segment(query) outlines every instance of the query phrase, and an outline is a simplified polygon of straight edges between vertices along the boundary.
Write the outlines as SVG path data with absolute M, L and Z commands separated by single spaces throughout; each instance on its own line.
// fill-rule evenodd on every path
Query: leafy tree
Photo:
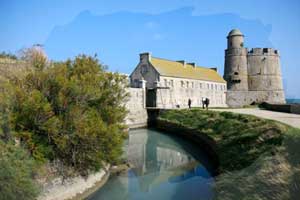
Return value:
M 124 101 L 127 96 L 124 86 L 126 82 L 126 78 L 120 74 L 106 72 L 104 68 L 96 58 L 83 55 L 76 57 L 74 61 L 69 60 L 65 62 L 55 63 L 48 67 L 45 62 L 40 62 L 32 73 L 29 73 L 23 80 L 16 82 L 12 123 L 14 129 L 23 146 L 27 148 L 35 159 L 42 162 L 57 160 L 61 162 L 64 166 L 71 168 L 82 175 L 87 175 L 89 171 L 97 170 L 101 167 L 103 162 L 116 162 L 120 156 L 123 138 L 124 122 L 126 112 Z
M 43 68 L 43 67 L 47 66 L 48 59 L 46 54 L 44 50 L 42 45 L 38 44 L 36 44 L 29 48 L 24 48 L 19 51 L 19 56 L 21 60 L 25 61 L 31 65 L 33 67 L 37 69 Z
M 7 58 L 15 60 L 17 60 L 17 56 L 11 53 L 7 53 L 4 51 L 0 53 L 0 58 Z
M 38 188 L 36 184 L 33 180 L 34 167 L 35 168 L 33 159 L 29 157 L 29 154 L 23 149 L 17 146 L 8 143 L 6 144 L 0 140 L 0 200 L 17 200 L 21 199 L 24 200 L 28 200 L 35 199 L 38 193 Z

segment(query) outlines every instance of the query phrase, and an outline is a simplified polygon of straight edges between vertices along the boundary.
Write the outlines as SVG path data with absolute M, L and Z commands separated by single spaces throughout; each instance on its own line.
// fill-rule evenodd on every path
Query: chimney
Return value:
M 141 63 L 143 61 L 151 61 L 151 53 L 147 52 L 143 53 L 141 53 L 140 55 L 140 59 Z
M 193 63 L 188 63 L 188 64 L 193 66 L 194 69 L 196 67 L 196 63 L 192 62 Z
M 183 64 L 183 67 L 186 67 L 186 62 L 183 60 L 178 60 L 180 61 L 175 61 L 180 63 Z
M 214 68 L 209 68 L 211 69 L 217 72 L 218 72 L 216 67 L 212 67 Z

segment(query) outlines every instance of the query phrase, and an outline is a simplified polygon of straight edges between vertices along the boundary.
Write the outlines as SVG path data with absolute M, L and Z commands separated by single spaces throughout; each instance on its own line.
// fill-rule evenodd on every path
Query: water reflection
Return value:
M 127 174 L 110 178 L 108 182 L 89 199 L 95 200 L 108 200 L 131 199 L 144 200 L 153 199 L 158 200 L 162 199 L 166 200 L 171 199 L 212 199 L 213 195 L 212 187 L 213 179 L 208 169 L 210 168 L 209 162 L 204 153 L 200 151 L 198 147 L 191 143 L 180 138 L 175 137 L 160 133 L 156 131 L 145 129 L 139 129 L 130 132 L 129 138 L 124 147 L 125 155 L 133 167 L 129 170 Z

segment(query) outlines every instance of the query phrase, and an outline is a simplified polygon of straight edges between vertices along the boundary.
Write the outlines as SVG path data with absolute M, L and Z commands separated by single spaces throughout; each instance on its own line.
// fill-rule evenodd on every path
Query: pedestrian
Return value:
M 188 99 L 188 104 L 190 110 L 191 108 L 191 103 L 192 103 L 191 99 Z
M 202 100 L 202 108 L 204 109 L 206 98 L 203 97 Z
M 206 98 L 205 102 L 206 108 L 207 111 L 208 109 L 208 107 L 210 102 L 209 98 Z

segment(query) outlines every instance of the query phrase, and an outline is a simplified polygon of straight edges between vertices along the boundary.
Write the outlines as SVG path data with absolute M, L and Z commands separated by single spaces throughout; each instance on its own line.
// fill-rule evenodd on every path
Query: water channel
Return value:
M 114 176 L 110 177 L 106 184 L 92 195 L 88 200 L 179 200 L 199 200 L 203 199 L 208 200 L 213 198 L 213 187 L 214 179 L 211 172 L 212 166 L 207 155 L 195 144 L 180 137 L 163 133 L 158 131 L 147 129 L 137 129 L 129 132 L 129 137 L 124 146 L 125 157 L 132 166 L 127 172 L 118 176 Z

